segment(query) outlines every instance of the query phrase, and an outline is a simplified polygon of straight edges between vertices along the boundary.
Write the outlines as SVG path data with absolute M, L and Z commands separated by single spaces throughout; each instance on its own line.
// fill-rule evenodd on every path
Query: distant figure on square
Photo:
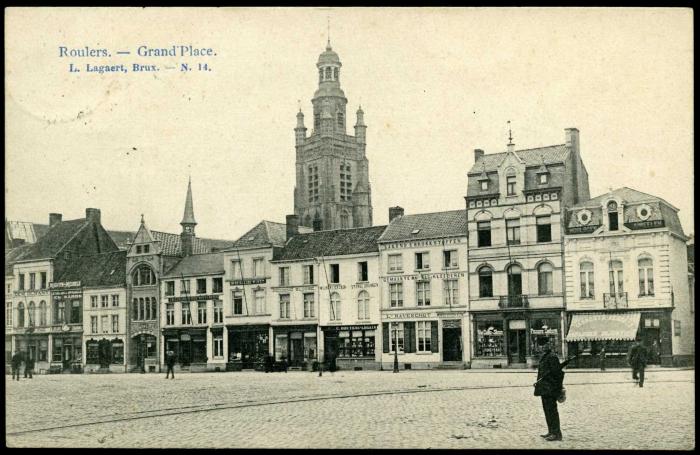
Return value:
M 28 354 L 24 356 L 26 357 L 25 358 L 24 378 L 29 378 L 29 379 L 33 378 L 34 359 L 29 355 Z
M 599 352 L 600 368 L 601 371 L 605 371 L 606 361 L 606 351 L 604 345 Z
M 638 386 L 643 388 L 645 373 L 645 369 L 648 359 L 648 349 L 642 344 L 639 337 L 631 347 L 628 353 L 628 362 L 632 369 L 632 378 L 637 381 Z
M 540 435 L 548 441 L 561 441 L 562 437 L 557 404 L 557 400 L 562 393 L 564 374 L 557 355 L 553 351 L 549 338 L 539 338 L 538 343 L 543 349 L 543 353 L 539 361 L 537 381 L 534 385 L 535 387 L 534 395 L 541 397 L 543 408 L 548 429 L 546 434 Z
M 172 350 L 168 350 L 166 354 L 166 363 L 167 369 L 166 374 L 166 378 L 167 380 L 171 374 L 171 379 L 174 379 L 174 366 L 176 362 L 176 358 L 174 353 Z
M 15 351 L 11 359 L 12 377 L 13 381 L 15 378 L 18 382 L 20 379 L 20 369 L 22 361 L 22 359 L 21 354 L 17 351 Z

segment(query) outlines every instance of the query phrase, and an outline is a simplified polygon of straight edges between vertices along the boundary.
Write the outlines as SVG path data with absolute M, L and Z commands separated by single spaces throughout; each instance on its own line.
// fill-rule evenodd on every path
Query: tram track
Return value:
M 519 388 L 531 388 L 533 384 L 524 384 L 522 385 L 470 386 L 437 387 L 421 386 L 412 389 L 384 390 L 370 392 L 323 395 L 300 397 L 291 397 L 273 400 L 254 400 L 232 402 L 212 403 L 201 405 L 194 405 L 171 407 L 114 414 L 85 422 L 76 422 L 59 425 L 45 426 L 34 428 L 7 431 L 5 436 L 16 436 L 40 432 L 92 426 L 110 423 L 131 421 L 145 419 L 214 411 L 290 404 L 308 402 L 368 397 L 407 394 L 475 390 L 485 390 Z M 631 380 L 623 381 L 589 382 L 566 383 L 566 387 L 589 385 L 605 385 L 632 384 Z M 693 383 L 693 380 L 654 380 L 646 383 Z

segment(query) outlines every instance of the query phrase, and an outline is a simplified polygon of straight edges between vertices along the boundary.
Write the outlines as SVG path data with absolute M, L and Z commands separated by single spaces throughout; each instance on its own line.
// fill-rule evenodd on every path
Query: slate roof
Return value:
M 433 238 L 437 238 L 461 235 L 466 237 L 467 233 L 466 210 L 449 211 L 407 215 L 396 218 L 390 223 L 383 235 L 379 238 L 379 242 L 384 242 Z
M 646 202 L 655 201 L 660 201 L 677 210 L 675 207 L 663 199 L 656 196 L 626 187 L 622 187 L 605 193 L 588 200 L 580 203 L 571 208 L 588 207 L 599 207 L 602 201 L 608 198 L 611 194 L 620 198 L 628 203 Z
M 516 150 L 515 154 L 524 162 L 526 166 L 542 166 L 544 157 L 544 163 L 548 165 L 558 163 L 563 163 L 567 158 L 569 151 L 565 144 L 561 144 L 530 149 Z M 502 153 L 486 154 L 480 157 L 474 164 L 468 174 L 477 173 L 481 173 L 485 167 L 486 172 L 496 171 L 500 163 L 506 156 L 507 152 L 500 152 Z
M 250 248 L 270 246 L 283 246 L 286 242 L 286 224 L 263 220 L 235 241 L 230 247 L 234 249 L 245 248 Z
M 277 251 L 274 257 L 274 261 L 302 260 L 324 256 L 338 256 L 378 252 L 378 239 L 388 226 L 376 226 L 362 228 L 319 231 L 295 235 L 288 241 L 284 247 Z
M 150 230 L 154 240 L 161 242 L 161 247 L 163 255 L 178 256 L 181 254 L 181 238 L 179 234 L 165 233 L 165 232 Z M 201 254 L 211 252 L 213 248 L 222 249 L 230 246 L 233 242 L 225 240 L 206 239 L 195 237 L 193 247 L 193 254 Z
M 81 257 L 68 266 L 66 271 L 55 281 L 59 282 L 80 281 L 83 287 L 117 287 L 126 285 L 126 250 L 119 250 L 111 252 L 85 256 Z
M 223 253 L 216 253 L 194 254 L 183 258 L 163 275 L 164 278 L 171 278 L 185 276 L 195 276 L 215 274 L 224 274 L 224 257 Z
M 24 248 L 22 254 L 14 259 L 16 261 L 49 258 L 53 258 L 65 245 L 70 240 L 84 228 L 90 224 L 85 218 L 73 220 L 63 221 L 52 228 L 42 237 L 35 243 L 27 245 L 28 248 Z

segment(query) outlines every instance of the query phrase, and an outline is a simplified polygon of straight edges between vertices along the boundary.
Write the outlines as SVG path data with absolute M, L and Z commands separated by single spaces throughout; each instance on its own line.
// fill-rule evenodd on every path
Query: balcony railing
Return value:
M 507 295 L 505 296 L 499 296 L 499 308 L 528 308 L 528 299 L 527 295 Z
M 621 292 L 615 294 L 605 293 L 603 294 L 604 300 L 604 308 L 609 309 L 628 308 L 628 303 L 627 292 Z

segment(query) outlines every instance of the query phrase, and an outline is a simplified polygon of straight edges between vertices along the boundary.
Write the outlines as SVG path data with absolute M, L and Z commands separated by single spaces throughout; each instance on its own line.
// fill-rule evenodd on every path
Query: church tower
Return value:
M 191 179 L 189 179 L 184 212 L 182 222 L 181 220 L 182 231 L 180 235 L 181 239 L 182 251 L 182 256 L 188 256 L 192 255 L 195 235 L 195 227 L 197 223 L 194 218 L 193 207 L 191 183 Z
M 357 112 L 354 136 L 348 135 L 346 125 L 346 110 L 347 100 L 340 86 L 340 70 L 342 66 L 337 53 L 332 50 L 329 40 L 325 51 L 320 55 L 317 63 L 319 84 L 312 100 L 313 110 L 313 129 L 308 137 L 301 109 L 297 116 L 297 125 L 295 129 L 296 157 L 296 184 L 294 192 L 294 212 L 299 218 L 300 224 L 318 230 L 364 227 L 372 226 L 371 189 L 368 176 L 368 161 L 365 154 L 366 138 L 366 128 L 361 107 Z

